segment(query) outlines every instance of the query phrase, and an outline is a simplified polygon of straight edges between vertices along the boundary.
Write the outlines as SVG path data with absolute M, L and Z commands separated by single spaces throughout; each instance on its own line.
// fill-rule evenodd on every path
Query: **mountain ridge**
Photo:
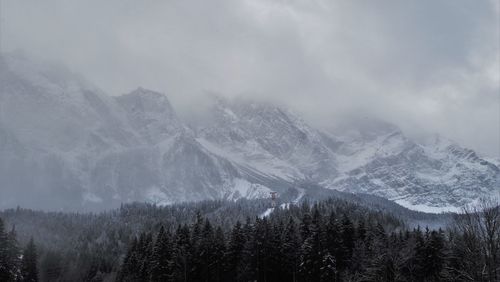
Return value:
M 60 69 L 34 64 L 25 57 L 7 56 L 0 67 L 0 178 L 4 187 L 0 193 L 0 206 L 6 207 L 19 204 L 33 208 L 70 209 L 96 209 L 118 206 L 121 202 L 146 201 L 162 204 L 209 199 L 265 198 L 271 190 L 283 192 L 296 186 L 296 182 L 305 181 L 345 192 L 373 194 L 417 210 L 443 211 L 454 210 L 499 191 L 500 171 L 497 165 L 480 157 L 473 151 L 446 140 L 436 139 L 435 144 L 421 144 L 409 138 L 396 126 L 386 123 L 374 123 L 351 129 L 349 135 L 323 131 L 315 128 L 290 111 L 270 104 L 238 99 L 230 100 L 219 97 L 215 99 L 208 118 L 202 126 L 190 126 L 178 116 L 165 94 L 141 88 L 113 98 L 77 76 Z M 33 197 L 18 198 L 20 192 Z

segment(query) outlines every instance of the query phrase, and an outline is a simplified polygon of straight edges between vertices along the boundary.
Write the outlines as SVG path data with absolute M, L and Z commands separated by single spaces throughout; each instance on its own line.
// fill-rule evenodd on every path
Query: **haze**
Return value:
M 256 0 L 242 1 L 226 0 L 204 1 L 136 1 L 126 0 L 93 1 L 60 0 L 30 1 L 3 0 L 2 5 L 2 51 L 21 50 L 40 58 L 60 62 L 80 73 L 111 95 L 119 95 L 141 86 L 164 92 L 185 115 L 198 111 L 197 104 L 211 91 L 227 96 L 245 96 L 254 99 L 263 99 L 290 106 L 318 125 L 329 128 L 344 116 L 377 117 L 397 124 L 414 136 L 437 132 L 489 156 L 500 158 L 500 1 L 441 0 L 437 1 L 272 1 Z

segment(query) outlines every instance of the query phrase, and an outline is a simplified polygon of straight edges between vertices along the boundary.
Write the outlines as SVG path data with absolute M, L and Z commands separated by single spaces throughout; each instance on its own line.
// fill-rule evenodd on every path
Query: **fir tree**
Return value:
M 297 277 L 300 258 L 300 240 L 297 229 L 295 221 L 291 218 L 290 218 L 285 230 L 281 250 L 281 255 L 283 259 L 283 263 L 282 265 L 284 274 L 287 279 L 283 280 L 293 281 L 293 282 L 297 281 Z
M 215 281 L 221 281 L 223 277 L 224 269 L 224 256 L 226 252 L 226 243 L 224 233 L 221 227 L 219 225 L 215 232 L 213 246 L 213 255 L 212 262 L 211 273 Z
M 190 277 L 192 272 L 192 243 L 190 235 L 190 228 L 186 225 L 177 227 L 175 243 L 173 246 L 173 275 L 172 279 L 175 281 L 190 281 Z
M 9 248 L 8 243 L 9 245 L 8 235 L 5 231 L 4 221 L 0 218 L 0 281 L 9 281 L 13 280 L 12 271 L 11 266 L 12 266 L 9 252 Z
M 171 235 L 168 230 L 167 232 L 162 225 L 159 232 L 157 237 L 153 252 L 151 266 L 151 280 L 155 282 L 158 281 L 167 281 L 171 278 L 172 272 L 172 240 Z
M 326 252 L 323 256 L 321 264 L 320 273 L 320 281 L 337 281 L 338 274 L 338 270 L 336 264 L 335 258 L 328 252 Z
M 445 263 L 444 244 L 443 234 L 434 230 L 427 235 L 426 239 L 426 243 L 424 249 L 425 260 L 423 262 L 423 268 L 426 278 L 434 280 L 440 280 L 442 271 L 444 267 Z
M 213 228 L 209 220 L 207 219 L 204 224 L 203 228 L 201 232 L 201 237 L 197 253 L 197 260 L 199 272 L 200 275 L 198 279 L 200 281 L 213 281 L 212 271 L 214 264 L 215 248 L 215 237 Z
M 21 281 L 26 282 L 38 282 L 37 254 L 36 246 L 32 237 L 24 250 L 23 254 L 21 266 Z
M 0 281 L 12 281 L 16 279 L 19 275 L 19 250 L 17 246 L 16 234 L 15 233 L 15 228 L 13 228 L 11 232 L 6 232 L 4 222 L 0 217 Z
M 301 259 L 302 261 L 300 269 L 301 275 L 305 280 L 310 281 L 321 281 L 321 270 L 323 262 L 323 257 L 325 254 L 325 244 L 322 231 L 321 218 L 319 213 L 317 209 L 315 209 L 314 214 L 309 227 L 309 236 L 303 242 L 301 250 L 302 252 Z
M 41 263 L 41 268 L 43 271 L 41 274 L 41 280 L 46 281 L 59 281 L 63 273 L 62 261 L 63 259 L 61 254 L 55 251 L 50 250 L 46 253 L 44 258 Z
M 233 228 L 230 236 L 229 243 L 227 251 L 226 260 L 226 281 L 232 281 L 238 274 L 238 267 L 242 260 L 242 255 L 244 246 L 246 242 L 246 238 L 243 232 L 242 227 L 240 222 L 238 221 Z

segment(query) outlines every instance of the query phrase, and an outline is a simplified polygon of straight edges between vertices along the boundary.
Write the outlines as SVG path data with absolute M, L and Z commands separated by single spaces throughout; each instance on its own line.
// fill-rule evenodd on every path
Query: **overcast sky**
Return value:
M 486 155 L 500 157 L 500 0 L 389 0 L 373 1 L 323 0 L 213 0 L 209 1 L 171 0 L 158 1 L 116 0 L 3 0 L 2 49 L 7 50 L 22 49 L 35 56 L 64 63 L 112 95 L 119 95 L 141 86 L 161 91 L 168 95 L 177 107 L 185 111 L 210 92 L 216 92 L 228 96 L 246 96 L 258 99 L 268 99 L 291 106 L 313 122 L 328 127 L 344 115 L 374 116 L 397 124 L 410 134 L 417 135 L 423 132 L 438 132 Z

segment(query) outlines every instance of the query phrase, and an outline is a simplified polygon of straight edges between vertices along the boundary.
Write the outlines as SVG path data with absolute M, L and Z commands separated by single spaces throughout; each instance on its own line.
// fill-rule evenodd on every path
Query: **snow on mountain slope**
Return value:
M 368 138 L 359 136 L 340 146 L 338 158 L 344 164 L 343 175 L 338 178 L 321 184 L 327 187 L 347 191 L 361 192 L 378 195 L 395 201 L 404 206 L 423 211 L 455 211 L 464 205 L 473 203 L 479 198 L 493 195 L 499 191 L 499 170 L 497 166 L 479 157 L 471 150 L 462 148 L 450 141 L 442 138 L 436 138 L 433 143 L 419 144 L 405 137 L 401 131 L 391 129 Z
M 296 179 L 311 179 L 319 181 L 336 175 L 335 156 L 328 147 L 323 144 L 322 137 L 319 132 L 308 125 L 298 117 L 287 111 L 271 105 L 238 100 L 230 101 L 217 97 L 212 112 L 212 123 L 208 126 L 198 130 L 198 135 L 202 143 L 211 148 L 224 148 L 225 155 L 237 162 L 247 164 L 257 169 L 282 178 L 291 180 Z
M 391 199 L 405 206 L 424 211 L 454 211 L 467 204 L 473 203 L 479 198 L 498 193 L 499 187 L 499 170 L 496 165 L 478 157 L 475 153 L 441 137 L 428 144 L 420 144 L 406 137 L 396 126 L 381 121 L 364 121 L 350 126 L 348 131 L 338 132 L 334 134 L 322 132 L 313 128 L 289 112 L 270 105 L 252 102 L 232 101 L 217 98 L 213 111 L 213 123 L 198 131 L 199 141 L 207 148 L 237 163 L 244 163 L 259 170 L 288 179 L 305 180 L 315 182 L 327 188 L 356 193 L 368 193 Z
M 181 201 L 267 197 L 270 191 L 285 191 L 297 182 L 314 183 L 327 188 L 356 193 L 360 192 L 383 196 L 413 209 L 439 211 L 457 209 L 482 197 L 493 195 L 499 191 L 500 175 L 498 164 L 479 157 L 473 152 L 440 137 L 422 144 L 408 138 L 396 126 L 385 123 L 363 122 L 344 131 L 324 132 L 314 128 L 289 111 L 272 105 L 241 100 L 230 101 L 216 97 L 209 116 L 202 125 L 188 126 L 180 119 L 164 94 L 140 88 L 118 97 L 110 97 L 80 77 L 60 67 L 39 63 L 20 55 L 9 55 L 0 60 L 0 185 L 0 207 L 25 206 L 35 208 L 81 210 L 110 208 L 129 201 L 148 201 L 164 204 Z
M 2 150 L 0 158 L 0 176 L 2 187 L 0 194 L 0 205 L 5 206 L 19 204 L 35 207 L 45 207 L 53 202 L 57 202 L 57 207 L 71 208 L 87 193 L 89 180 L 86 173 L 97 157 L 106 152 L 138 144 L 139 140 L 130 128 L 124 123 L 117 106 L 112 99 L 79 77 L 61 68 L 38 63 L 21 55 L 2 56 L 0 68 L 0 124 L 2 135 L 7 144 L 1 144 L 0 147 L 8 146 L 9 149 Z

